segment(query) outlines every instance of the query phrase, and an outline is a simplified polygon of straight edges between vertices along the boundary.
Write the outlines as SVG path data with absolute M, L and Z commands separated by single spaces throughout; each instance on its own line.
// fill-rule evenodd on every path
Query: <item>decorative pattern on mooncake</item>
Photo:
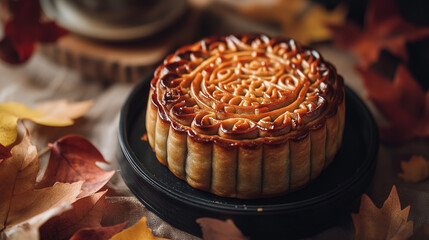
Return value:
M 273 38 L 263 35 L 230 35 L 208 38 L 181 48 L 166 58 L 163 64 L 157 68 L 152 81 L 146 116 L 146 125 L 149 143 L 154 150 L 159 161 L 166 166 L 178 177 L 186 181 L 193 187 L 226 197 L 249 198 L 267 197 L 286 193 L 301 188 L 317 177 L 332 161 L 341 144 L 344 125 L 345 105 L 343 80 L 332 65 L 324 60 L 317 51 L 301 46 L 293 40 Z

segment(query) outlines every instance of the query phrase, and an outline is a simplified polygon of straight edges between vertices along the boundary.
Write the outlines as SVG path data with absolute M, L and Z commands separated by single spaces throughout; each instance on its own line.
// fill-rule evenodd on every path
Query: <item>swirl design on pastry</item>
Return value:
M 190 128 L 197 133 L 218 136 L 225 139 L 252 139 L 268 136 L 274 137 L 284 135 L 291 131 L 302 128 L 325 112 L 329 102 L 337 101 L 338 96 L 332 95 L 329 88 L 336 80 L 336 75 L 332 66 L 324 62 L 318 52 L 298 46 L 294 40 L 285 40 L 271 39 L 265 36 L 238 36 L 232 35 L 223 38 L 207 39 L 190 46 L 180 49 L 165 60 L 164 64 L 157 69 L 152 85 L 153 89 L 157 91 L 156 96 L 160 106 L 165 113 L 172 120 Z

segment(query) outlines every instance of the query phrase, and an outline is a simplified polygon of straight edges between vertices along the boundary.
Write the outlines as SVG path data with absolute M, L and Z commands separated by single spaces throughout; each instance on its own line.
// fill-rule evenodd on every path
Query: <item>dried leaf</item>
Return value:
M 357 68 L 358 73 L 361 75 L 369 97 L 373 101 L 380 111 L 386 118 L 389 122 L 389 125 L 380 127 L 380 136 L 384 141 L 392 143 L 398 143 L 406 141 L 416 137 L 424 137 L 429 136 L 429 92 L 425 92 L 405 67 L 401 65 L 398 68 L 393 83 L 388 79 L 377 74 L 369 70 L 365 70 L 361 68 Z
M 31 240 L 36 240 L 40 239 L 39 233 L 39 229 L 42 224 L 52 217 L 60 214 L 63 212 L 68 210 L 73 207 L 69 204 L 65 204 L 58 207 L 52 208 L 30 219 L 24 223 L 19 224 L 10 229 L 5 235 L 5 238 L 9 240 L 18 240 L 22 239 Z
M 341 5 L 332 10 L 328 10 L 320 4 L 299 0 L 280 0 L 272 6 L 265 6 L 257 5 L 242 9 L 243 13 L 252 17 L 268 21 L 273 21 L 278 23 L 281 25 L 283 33 L 290 37 L 295 39 L 304 44 L 308 44 L 312 42 L 324 41 L 332 38 L 332 34 L 328 26 L 329 25 L 339 25 L 344 23 L 347 14 L 347 10 L 345 6 Z
M 107 163 L 101 154 L 88 140 L 83 137 L 75 135 L 68 135 L 49 145 L 51 149 L 51 153 L 47 169 L 43 177 L 37 187 L 42 187 L 49 186 L 56 182 L 63 182 L 70 183 L 78 181 L 84 181 L 82 188 L 82 193 L 78 196 L 82 197 L 90 194 L 96 192 L 104 186 L 115 173 L 115 171 L 105 171 L 96 165 L 96 162 Z
M 244 236 L 240 230 L 236 227 L 232 220 L 228 219 L 224 221 L 212 218 L 200 218 L 195 221 L 201 226 L 203 234 L 203 239 L 208 240 L 244 240 L 249 239 Z
M 71 240 L 107 240 L 111 238 L 113 236 L 118 233 L 126 226 L 127 222 L 123 223 L 108 227 L 85 228 L 78 231 L 69 239 Z
M 70 103 L 66 100 L 62 99 L 62 100 L 47 102 L 41 104 L 36 107 L 35 110 L 41 112 L 42 116 L 31 120 L 39 124 L 49 126 L 59 126 L 57 127 L 72 125 L 73 123 L 73 119 L 76 119 L 82 116 L 90 109 L 93 104 L 93 101 L 85 101 L 73 103 Z
M 127 229 L 126 229 L 112 237 L 111 240 L 124 240 L 135 239 L 154 240 L 169 240 L 165 238 L 159 238 L 154 236 L 151 229 L 147 227 L 146 222 L 146 217 L 142 217 L 140 221 L 133 226 Z
M 298 0 L 278 0 L 273 4 L 265 4 L 263 5 L 260 3 L 243 7 L 241 10 L 242 13 L 250 17 L 255 18 L 260 20 L 273 21 L 281 23 L 285 25 L 290 25 L 294 22 L 293 18 L 303 11 L 306 7 L 308 5 L 308 1 Z
M 5 22 L 4 27 L 4 37 L 0 42 L 0 57 L 6 62 L 14 64 L 22 63 L 29 59 L 34 51 L 37 42 L 53 42 L 67 33 L 65 30 L 59 27 L 53 22 L 41 21 L 41 12 L 39 2 L 38 0 L 22 0 L 16 1 L 8 0 L 9 10 L 11 13 L 12 17 Z
M 25 105 L 15 102 L 9 102 L 0 104 L 0 144 L 7 146 L 15 142 L 17 135 L 17 123 L 18 119 L 27 119 L 42 125 L 61 127 L 59 126 L 68 126 L 73 124 L 73 119 L 79 118 L 87 112 L 92 105 L 92 101 L 87 101 L 72 103 L 63 100 L 41 103 L 36 109 L 30 109 Z
M 308 44 L 312 42 L 319 42 L 329 40 L 333 37 L 332 36 L 331 30 L 326 26 L 331 25 L 338 25 L 343 24 L 346 18 L 347 14 L 347 8 L 343 5 L 338 6 L 332 10 L 328 10 L 320 4 L 313 4 L 311 8 L 305 12 L 306 13 L 296 20 L 294 23 L 288 26 L 283 26 L 283 32 L 287 34 L 291 37 L 295 39 L 304 44 Z
M 390 239 L 404 240 L 409 238 L 413 232 L 413 221 L 407 221 L 410 208 L 409 206 L 402 210 L 396 188 L 397 187 L 393 186 L 389 196 L 380 209 L 376 207 L 369 197 L 365 194 L 362 196 L 359 214 L 352 214 L 352 217 L 356 232 L 355 240 L 359 240 L 361 239 L 368 240 Z
M 106 209 L 105 195 L 107 191 L 99 192 L 93 195 L 80 199 L 72 204 L 73 208 L 63 213 L 59 216 L 53 218 L 46 222 L 40 229 L 40 234 L 43 239 L 69 239 L 77 231 L 84 228 L 102 227 L 101 222 L 104 213 Z
M 1 144 L 0 145 L 0 163 L 5 159 L 6 159 L 12 156 L 8 148 L 7 148 Z
M 30 143 L 28 131 L 19 145 L 13 147 L 11 151 L 12 157 L 0 163 L 0 203 L 0 231 L 7 236 L 18 225 L 23 226 L 27 226 L 30 219 L 49 210 L 75 201 L 81 190 L 82 182 L 78 182 L 70 184 L 66 183 L 56 183 L 52 186 L 41 189 L 35 189 L 35 182 L 38 170 L 38 159 L 36 147 Z
M 404 180 L 405 182 L 416 183 L 420 182 L 429 177 L 429 162 L 422 156 L 417 156 L 415 155 L 411 157 L 409 161 L 401 161 L 401 167 L 403 172 L 398 174 L 398 176 Z
M 148 136 L 146 132 L 141 138 L 142 141 L 148 141 Z
M 420 27 L 406 21 L 401 17 L 397 4 L 395 0 L 372 0 L 369 5 L 365 18 L 365 25 L 362 30 L 356 25 L 351 23 L 341 26 L 332 26 L 335 43 L 341 47 L 349 50 L 359 58 L 362 66 L 366 68 L 379 59 L 380 52 L 384 49 L 401 58 L 407 61 L 408 57 L 406 43 L 420 40 L 429 36 L 429 27 Z

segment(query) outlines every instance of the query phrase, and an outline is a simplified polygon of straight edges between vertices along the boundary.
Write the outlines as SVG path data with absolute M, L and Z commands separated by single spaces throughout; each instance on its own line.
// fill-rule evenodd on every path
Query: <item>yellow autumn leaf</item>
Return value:
M 26 118 L 28 119 L 33 118 L 37 118 L 43 115 L 42 114 L 42 113 L 38 111 L 30 109 L 26 106 L 22 104 L 15 102 L 8 102 L 0 104 L 0 111 L 2 114 L 7 114 L 12 115 L 18 118 Z
M 401 163 L 402 173 L 398 173 L 398 176 L 406 182 L 415 183 L 422 181 L 427 178 L 429 177 L 429 162 L 422 156 L 417 156 L 415 155 L 411 157 L 409 161 L 401 161 Z
M 92 101 L 87 101 L 71 103 L 65 100 L 59 100 L 55 101 L 47 102 L 41 104 L 33 110 L 23 104 L 15 102 L 8 102 L 0 104 L 0 144 L 7 146 L 15 142 L 17 135 L 17 123 L 18 119 L 27 119 L 42 125 L 59 127 L 68 126 L 74 124 L 73 119 L 79 118 L 87 112 L 92 105 Z
M 332 38 L 332 34 L 327 25 L 339 25 L 345 22 L 347 13 L 347 9 L 344 5 L 340 5 L 332 10 L 328 10 L 320 4 L 314 3 L 308 0 L 278 0 L 275 4 L 267 5 L 260 5 L 258 4 L 242 9 L 241 12 L 249 17 L 269 22 L 273 22 L 279 24 L 284 34 L 289 37 L 293 38 L 303 44 L 308 44 L 312 42 L 324 41 Z
M 4 113 L 0 111 L 0 144 L 5 145 L 3 146 L 8 146 L 14 142 L 15 142 L 17 135 L 17 123 L 18 117 L 14 116 L 15 115 L 4 114 Z
M 304 44 L 308 44 L 312 42 L 316 42 L 325 41 L 331 39 L 332 35 L 331 30 L 327 27 L 330 25 L 341 25 L 345 21 L 347 14 L 347 10 L 344 5 L 340 5 L 332 10 L 328 10 L 320 4 L 313 4 L 304 14 L 290 25 L 283 25 L 283 32 L 289 36 L 296 39 L 300 42 Z
M 267 4 L 259 3 L 252 5 L 247 6 L 239 10 L 242 12 L 242 13 L 252 18 L 274 22 L 278 22 L 282 24 L 290 24 L 294 21 L 293 19 L 301 12 L 306 8 L 308 1 L 304 0 L 278 0 L 273 4 Z
M 154 236 L 151 229 L 147 227 L 146 222 L 146 217 L 142 217 L 138 223 L 137 223 L 133 226 L 115 235 L 110 239 L 113 240 L 127 240 L 131 239 L 140 240 L 169 240 L 165 238 L 159 238 Z

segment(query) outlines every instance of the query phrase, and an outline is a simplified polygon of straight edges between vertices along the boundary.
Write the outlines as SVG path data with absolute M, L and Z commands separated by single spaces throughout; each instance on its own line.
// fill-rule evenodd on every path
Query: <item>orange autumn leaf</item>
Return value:
M 341 5 L 332 10 L 328 10 L 320 4 L 304 0 L 278 0 L 275 4 L 267 5 L 257 4 L 241 9 L 241 12 L 250 17 L 280 24 L 283 32 L 287 36 L 295 39 L 304 45 L 313 42 L 325 41 L 331 39 L 332 35 L 328 25 L 340 25 L 344 23 L 347 14 L 347 10 L 345 6 Z
M 397 175 L 406 182 L 415 183 L 416 183 L 420 182 L 429 177 L 429 162 L 422 156 L 418 156 L 414 155 L 408 160 L 410 161 L 401 161 L 402 174 L 401 172 Z
M 399 197 L 395 186 L 393 186 L 389 196 L 386 200 L 381 208 L 377 208 L 371 200 L 365 193 L 362 197 L 359 212 L 356 214 L 352 214 L 352 217 L 356 233 L 354 238 L 357 240 L 373 240 L 386 239 L 407 240 L 413 233 L 413 221 L 408 221 L 408 217 L 410 209 L 410 205 L 403 209 L 401 207 Z
M 42 125 L 58 127 L 68 126 L 74 124 L 73 120 L 82 116 L 87 112 L 92 105 L 92 101 L 86 101 L 74 103 L 70 103 L 65 100 L 57 100 L 59 101 L 44 102 L 34 109 L 31 109 L 24 105 L 16 102 L 8 102 L 0 104 L 0 145 L 8 146 L 15 142 L 17 135 L 17 121 L 20 119 L 27 119 Z
M 347 15 L 347 8 L 343 5 L 338 5 L 335 9 L 331 10 L 327 10 L 323 5 L 314 3 L 304 12 L 306 13 L 299 16 L 291 25 L 287 26 L 283 26 L 283 31 L 288 36 L 295 39 L 304 44 L 309 44 L 313 42 L 318 42 L 330 40 L 332 37 L 331 31 L 328 27 L 328 25 L 339 25 L 344 23 Z
M 195 221 L 201 226 L 203 234 L 203 239 L 208 240 L 247 240 L 248 238 L 244 236 L 240 230 L 235 225 L 232 220 L 228 219 L 224 221 L 212 218 L 200 218 Z
M 51 216 L 56 215 L 63 211 L 67 210 L 67 205 L 75 201 L 81 190 L 82 182 L 68 183 L 56 183 L 52 186 L 48 186 L 44 188 L 37 189 L 35 185 L 36 178 L 39 168 L 38 157 L 36 147 L 30 142 L 28 131 L 20 143 L 13 147 L 11 151 L 11 157 L 6 159 L 0 163 L 0 203 L 0 235 L 7 236 L 12 236 L 21 232 L 28 235 L 28 231 L 24 231 L 31 229 L 32 237 L 38 237 L 38 227 Z
M 76 232 L 81 229 L 85 228 L 102 227 L 101 222 L 104 213 L 106 209 L 105 195 L 107 191 L 99 192 L 95 194 L 78 200 L 72 204 L 73 208 L 63 213 L 59 216 L 52 218 L 43 225 L 40 229 L 40 234 L 42 239 L 56 239 L 54 240 L 69 239 Z
M 84 181 L 80 197 L 86 196 L 99 190 L 106 184 L 115 173 L 115 171 L 105 171 L 96 165 L 97 162 L 108 164 L 101 154 L 88 140 L 83 137 L 75 135 L 68 135 L 58 140 L 54 143 L 49 145 L 51 153 L 47 169 L 43 177 L 37 187 L 43 187 L 51 185 L 56 182 L 61 182 L 70 183 L 78 181 Z
M 298 0 L 278 0 L 271 4 L 265 4 L 263 5 L 260 3 L 243 7 L 241 10 L 242 13 L 256 19 L 269 21 L 278 22 L 282 23 L 282 25 L 292 25 L 294 16 L 298 15 L 298 13 L 302 12 L 308 4 L 308 1 Z
M 405 67 L 401 64 L 398 68 L 393 82 L 386 78 L 372 71 L 359 68 L 356 69 L 361 76 L 367 91 L 368 97 L 372 100 L 383 115 L 388 120 L 389 125 L 380 127 L 380 136 L 384 141 L 392 143 L 398 143 L 406 141 L 416 137 L 424 137 L 429 136 L 429 92 L 425 92 Z
M 88 228 L 84 228 L 76 232 L 70 239 L 71 240 L 107 240 L 111 238 L 113 236 L 118 233 L 124 228 L 127 223 L 126 221 L 125 223 L 123 223 L 108 227 L 100 227 Z
M 148 136 L 146 132 L 141 138 L 142 141 L 148 141 Z
M 339 46 L 349 50 L 359 58 L 362 66 L 366 68 L 379 59 L 380 52 L 384 49 L 401 58 L 407 61 L 408 57 L 406 43 L 420 40 L 429 37 L 429 27 L 420 27 L 406 21 L 402 18 L 397 5 L 396 0 L 372 0 L 369 4 L 365 17 L 365 25 L 362 30 L 355 24 L 350 23 L 340 26 L 332 26 L 334 41 Z
M 169 240 L 165 238 L 159 238 L 154 236 L 151 229 L 146 225 L 146 217 L 142 217 L 138 223 L 131 227 L 126 229 L 119 233 L 114 235 L 111 239 L 112 240 L 124 240 L 135 239 L 154 240 Z

